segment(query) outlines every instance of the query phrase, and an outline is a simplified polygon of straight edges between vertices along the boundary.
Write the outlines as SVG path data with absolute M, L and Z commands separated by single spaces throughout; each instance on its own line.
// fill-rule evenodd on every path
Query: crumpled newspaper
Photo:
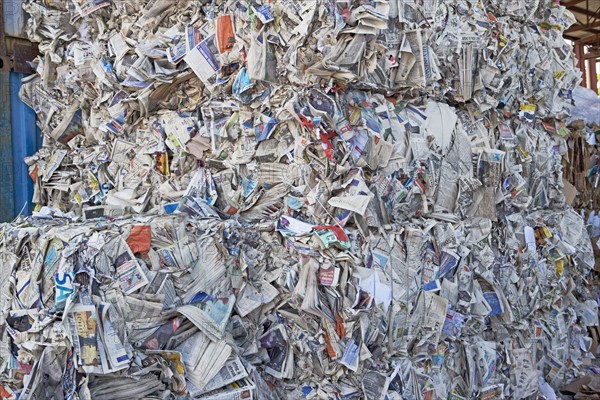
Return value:
M 551 1 L 328 1 L 80 1 L 64 2 L 35 0 L 27 3 L 29 39 L 40 43 L 35 75 L 25 80 L 20 97 L 36 111 L 44 136 L 44 148 L 26 160 L 35 184 L 35 218 L 2 227 L 3 387 L 10 397 L 31 398 L 204 398 L 414 399 L 521 398 L 552 392 L 590 368 L 592 342 L 586 327 L 598 325 L 595 287 L 589 281 L 595 261 L 584 219 L 567 205 L 561 163 L 569 147 L 564 108 L 581 77 L 561 33 L 576 21 L 570 12 Z
M 466 170 L 471 153 L 480 155 L 515 148 L 519 160 L 527 160 L 537 144 L 536 121 L 561 113 L 580 77 L 572 67 L 572 52 L 560 33 L 574 21 L 571 13 L 548 2 L 510 2 L 500 5 L 471 1 L 379 1 L 368 3 L 345 1 L 264 2 L 248 5 L 245 1 L 211 2 L 173 1 L 111 2 L 107 1 L 49 2 L 38 0 L 24 4 L 31 16 L 28 26 L 29 39 L 40 42 L 41 55 L 36 61 L 37 73 L 26 80 L 20 96 L 37 112 L 45 146 L 27 161 L 35 186 L 34 203 L 77 215 L 110 216 L 144 212 L 165 213 L 164 205 L 181 202 L 201 165 L 206 167 L 207 198 L 219 214 L 250 220 L 261 219 L 269 207 L 280 210 L 289 191 L 311 192 L 337 190 L 349 168 L 357 167 L 386 176 L 431 161 L 444 165 L 443 157 L 464 156 L 464 167 L 450 179 L 470 179 Z M 562 144 L 560 139 L 543 135 L 541 139 Z
M 571 209 L 509 214 L 496 224 L 481 216 L 454 223 L 443 218 L 414 218 L 383 234 L 373 233 L 366 238 L 357 227 L 314 225 L 286 215 L 274 222 L 246 225 L 231 219 L 189 217 L 184 213 L 164 216 L 123 218 L 109 221 L 64 224 L 64 219 L 34 219 L 1 226 L 1 312 L 3 332 L 0 347 L 3 393 L 9 398 L 104 399 L 157 398 L 167 399 L 408 398 L 524 398 L 553 389 L 585 372 L 592 342 L 585 327 L 599 325 L 595 289 L 586 284 L 595 261 L 583 218 Z

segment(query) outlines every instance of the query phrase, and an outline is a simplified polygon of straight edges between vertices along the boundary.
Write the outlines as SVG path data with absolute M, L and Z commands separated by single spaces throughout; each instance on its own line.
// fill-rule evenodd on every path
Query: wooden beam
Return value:
M 29 40 L 18 37 L 14 37 L 9 35 L 5 35 L 6 52 L 7 57 L 11 59 L 11 66 L 13 71 L 18 73 L 31 74 L 35 72 L 29 65 L 28 63 L 34 60 L 39 54 L 38 45 L 29 41 Z
M 591 24 L 583 25 L 581 25 L 577 24 L 572 26 L 565 31 L 565 33 L 570 33 L 580 31 L 585 31 L 594 28 L 600 27 L 600 21 L 597 21 Z
M 6 46 L 4 28 L 4 0 L 0 0 L 0 73 L 4 74 L 11 71 L 11 64 L 10 59 L 7 55 L 6 50 Z
M 592 89 L 596 94 L 598 93 L 596 65 L 596 59 L 588 59 L 587 62 L 588 72 L 590 80 L 590 89 Z
M 562 5 L 568 8 L 583 2 L 585 0 L 570 0 L 572 1 L 567 1 L 562 3 Z
M 596 59 L 600 58 L 600 51 L 595 51 L 597 52 L 592 52 L 584 54 L 583 57 L 584 59 L 588 60 L 592 59 Z
M 584 8 L 574 6 L 569 8 L 570 11 L 585 15 L 591 17 L 597 18 L 598 17 L 598 13 L 594 12 Z
M 583 51 L 584 53 L 583 45 L 576 42 L 574 46 L 574 48 L 576 56 L 577 65 L 581 72 L 582 76 L 582 80 L 580 84 L 581 86 L 586 87 L 587 87 L 587 77 L 584 58 L 583 57 Z
M 596 42 L 600 43 L 600 34 L 597 34 L 595 35 L 583 38 L 577 40 L 577 43 L 583 45 L 592 43 Z

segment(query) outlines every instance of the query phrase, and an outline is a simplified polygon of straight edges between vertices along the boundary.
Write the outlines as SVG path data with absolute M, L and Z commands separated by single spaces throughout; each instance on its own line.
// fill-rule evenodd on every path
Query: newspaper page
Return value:
M 76 351 L 79 356 L 78 360 L 81 367 L 84 371 L 90 372 L 100 365 L 100 356 L 98 348 L 98 322 L 96 309 L 94 305 L 86 305 L 78 303 L 72 306 L 68 312 L 68 323 L 71 340 Z
M 216 299 L 208 299 L 189 305 L 185 305 L 177 308 L 177 312 L 185 316 L 191 321 L 203 332 L 214 340 L 221 339 L 235 303 L 236 298 L 233 294 L 228 297 Z
M 248 374 L 243 364 L 238 357 L 231 360 L 228 360 L 221 370 L 217 374 L 203 389 L 190 390 L 190 394 L 192 397 L 196 397 L 223 387 L 243 379 L 248 376 Z
M 412 320 L 417 331 L 429 338 L 428 342 L 437 343 L 446 318 L 448 303 L 447 299 L 445 299 L 437 295 L 430 292 L 421 292 L 420 296 L 413 314 Z
M 185 61 L 204 84 L 211 89 L 216 83 L 216 74 L 220 67 L 220 63 L 217 46 L 215 42 L 215 35 L 213 34 L 202 41 L 184 57 Z

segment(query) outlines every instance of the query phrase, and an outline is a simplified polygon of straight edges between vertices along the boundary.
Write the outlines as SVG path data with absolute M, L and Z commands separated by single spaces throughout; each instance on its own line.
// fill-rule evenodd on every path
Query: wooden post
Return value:
M 597 59 L 595 57 L 587 60 L 588 63 L 587 68 L 589 76 L 590 85 L 590 89 L 594 90 L 594 92 L 598 93 L 597 78 L 597 71 L 596 67 L 597 63 Z
M 575 42 L 574 43 L 575 53 L 577 61 L 577 65 L 580 70 L 581 70 L 582 76 L 581 86 L 586 87 L 587 87 L 587 78 L 585 62 L 584 57 L 584 52 L 583 45 L 577 41 Z

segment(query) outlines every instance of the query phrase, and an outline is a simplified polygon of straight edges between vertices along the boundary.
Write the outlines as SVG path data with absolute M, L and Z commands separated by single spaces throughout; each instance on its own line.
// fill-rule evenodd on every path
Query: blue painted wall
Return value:
M 18 93 L 21 86 L 21 81 L 24 75 L 12 72 L 8 74 L 0 74 L 0 81 L 0 186 L 0 221 L 4 222 L 13 220 L 20 213 L 27 215 L 35 208 L 31 201 L 33 194 L 33 183 L 28 174 L 28 166 L 23 162 L 24 157 L 32 155 L 41 145 L 41 134 L 36 125 L 36 117 L 35 112 L 23 103 L 19 98 Z
M 25 75 L 11 72 L 10 76 L 11 86 L 17 90 L 14 90 L 11 98 L 11 108 L 13 151 L 13 156 L 15 168 L 14 172 L 15 182 L 15 217 L 23 208 L 23 213 L 29 215 L 33 210 L 34 206 L 31 201 L 33 194 L 33 182 L 29 176 L 28 171 L 28 167 L 22 159 L 33 154 L 41 147 L 41 133 L 39 129 L 36 125 L 36 115 L 34 111 L 20 100 L 18 96 L 18 90 L 21 86 L 21 81 Z

